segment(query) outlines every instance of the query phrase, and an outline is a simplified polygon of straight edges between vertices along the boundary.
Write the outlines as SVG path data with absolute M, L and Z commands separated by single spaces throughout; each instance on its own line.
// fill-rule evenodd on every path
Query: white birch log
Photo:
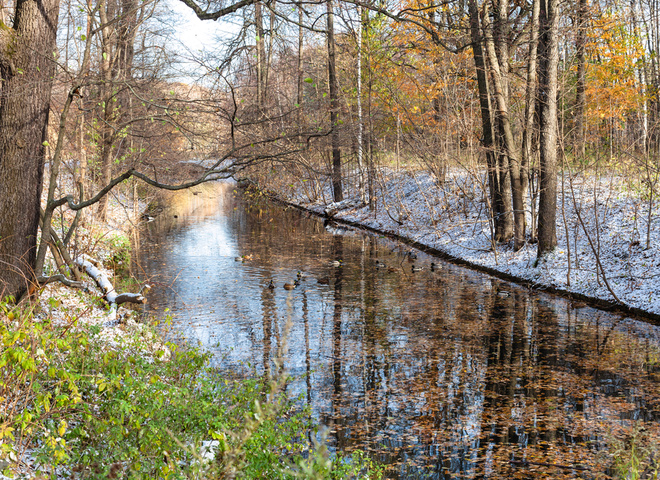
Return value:
M 110 313 L 108 314 L 111 319 L 116 319 L 116 314 L 117 306 L 123 303 L 146 303 L 147 299 L 141 294 L 150 288 L 150 285 L 145 285 L 140 293 L 117 293 L 114 287 L 110 281 L 106 273 L 102 270 L 100 262 L 86 255 L 81 255 L 75 259 L 75 264 L 84 270 L 96 283 L 103 292 L 103 297 L 110 306 Z

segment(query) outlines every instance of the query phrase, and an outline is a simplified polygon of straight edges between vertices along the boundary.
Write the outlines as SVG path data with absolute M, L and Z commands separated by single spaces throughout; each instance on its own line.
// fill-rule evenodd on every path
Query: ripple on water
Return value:
M 454 474 L 469 478 L 594 478 L 604 470 L 601 452 L 613 438 L 624 434 L 638 418 L 646 422 L 648 435 L 658 438 L 660 330 L 655 326 L 588 308 L 573 308 L 569 302 L 524 289 L 445 263 L 440 272 L 430 270 L 430 262 L 440 262 L 419 252 L 415 264 L 426 268 L 413 274 L 409 254 L 388 240 L 354 232 L 326 231 L 322 221 L 266 203 L 249 204 L 220 184 L 208 199 L 196 194 L 194 216 L 179 209 L 175 225 L 170 217 L 161 231 L 158 221 L 149 223 L 140 255 L 146 274 L 158 284 L 150 296 L 150 306 L 158 311 L 170 308 L 176 333 L 216 353 L 214 362 L 220 367 L 248 373 L 270 369 L 283 339 L 287 318 L 292 321 L 285 366 L 297 378 L 286 388 L 311 404 L 315 419 L 328 427 L 330 444 L 345 451 L 360 448 L 388 466 L 390 478 L 448 478 Z M 282 285 L 295 282 L 299 271 L 304 274 L 298 287 L 286 291 Z M 341 259 L 339 268 L 329 263 Z

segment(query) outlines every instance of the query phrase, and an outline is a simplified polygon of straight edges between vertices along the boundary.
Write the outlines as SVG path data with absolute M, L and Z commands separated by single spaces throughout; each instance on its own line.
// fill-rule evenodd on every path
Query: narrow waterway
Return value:
M 331 446 L 344 452 L 360 448 L 388 466 L 388 478 L 602 478 L 606 447 L 642 421 L 649 435 L 657 436 L 660 412 L 660 329 L 653 325 L 604 312 L 520 287 L 434 259 L 389 240 L 361 232 L 326 227 L 321 219 L 260 200 L 244 198 L 231 184 L 220 184 L 177 196 L 171 209 L 164 211 L 143 235 L 140 263 L 154 288 L 149 297 L 149 310 L 173 315 L 172 330 L 178 335 L 215 353 L 214 364 L 240 374 L 269 372 L 286 337 L 285 368 L 294 378 L 286 390 L 311 405 L 315 420 L 326 427 Z M 300 271 L 302 276 L 297 287 L 287 291 L 283 284 L 294 284 Z

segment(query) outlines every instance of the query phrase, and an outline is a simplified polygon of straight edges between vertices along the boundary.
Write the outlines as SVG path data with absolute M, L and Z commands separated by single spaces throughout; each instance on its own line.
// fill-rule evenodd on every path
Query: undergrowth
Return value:
M 656 480 L 660 478 L 660 446 L 657 438 L 653 438 L 651 434 L 640 424 L 632 426 L 630 433 L 622 437 L 612 438 L 611 443 L 611 455 L 614 460 L 614 464 L 613 469 L 614 477 L 627 480 Z
M 308 412 L 300 410 L 282 391 L 283 378 L 267 381 L 259 379 L 229 380 L 209 367 L 208 357 L 196 350 L 168 344 L 169 356 L 164 350 L 138 352 L 133 341 L 109 347 L 107 341 L 102 341 L 99 327 L 86 325 L 73 317 L 65 324 L 55 324 L 48 318 L 36 314 L 34 307 L 22 310 L 2 301 L 0 308 L 0 471 L 9 477 L 20 478 L 21 472 L 46 478 L 94 479 L 110 478 L 149 479 L 265 478 L 274 479 L 315 478 L 382 478 L 382 470 L 359 452 L 345 458 L 330 455 L 322 444 L 311 444 L 307 439 L 312 426 Z M 26 468 L 28 459 L 33 467 Z

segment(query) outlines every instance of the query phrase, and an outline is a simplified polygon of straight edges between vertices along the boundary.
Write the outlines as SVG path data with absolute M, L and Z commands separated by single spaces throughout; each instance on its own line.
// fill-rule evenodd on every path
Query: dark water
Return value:
M 617 440 L 630 434 L 634 425 L 644 424 L 649 435 L 657 438 L 660 409 L 660 328 L 572 303 L 444 263 L 418 252 L 414 264 L 425 269 L 413 273 L 409 249 L 385 239 L 353 231 L 327 229 L 321 220 L 262 201 L 247 201 L 225 185 L 177 200 L 173 211 L 163 213 L 144 236 L 141 264 L 156 287 L 150 297 L 150 308 L 161 311 L 168 307 L 174 318 L 174 329 L 184 337 L 216 352 L 216 364 L 238 372 L 269 371 L 286 335 L 286 370 L 298 378 L 287 387 L 292 395 L 300 394 L 312 407 L 316 421 L 328 427 L 329 442 L 344 452 L 359 448 L 389 466 L 387 478 L 598 478 L 610 463 L 606 450 Z M 298 288 L 285 290 L 283 283 L 293 283 L 299 270 L 304 274 Z M 431 272 L 430 262 L 441 263 Z M 340 259 L 340 268 L 328 263 Z M 267 288 L 271 278 L 276 288 Z

